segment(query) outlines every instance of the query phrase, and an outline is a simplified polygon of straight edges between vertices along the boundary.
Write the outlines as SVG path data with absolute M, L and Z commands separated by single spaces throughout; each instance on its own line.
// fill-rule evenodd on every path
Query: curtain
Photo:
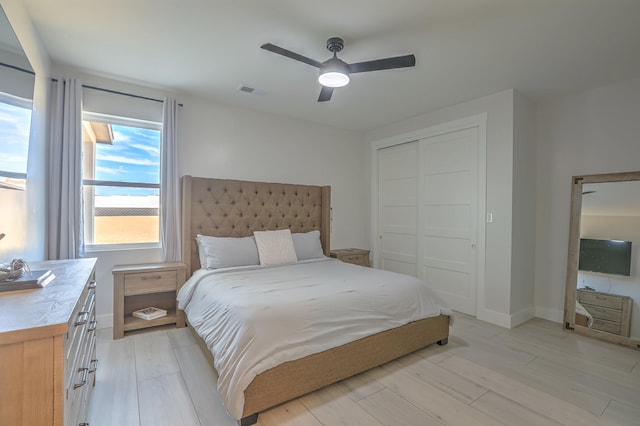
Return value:
M 163 110 L 162 144 L 160 176 L 160 230 L 162 247 L 165 261 L 177 261 L 181 259 L 180 212 L 179 174 L 178 169 L 178 105 L 175 99 L 164 98 Z
M 82 210 L 82 99 L 82 85 L 78 79 L 61 78 L 53 83 L 52 98 L 49 120 L 51 130 L 49 144 L 49 190 L 47 196 L 48 217 L 47 230 L 48 235 L 47 258 L 52 259 L 73 259 L 81 256 L 83 239 Z

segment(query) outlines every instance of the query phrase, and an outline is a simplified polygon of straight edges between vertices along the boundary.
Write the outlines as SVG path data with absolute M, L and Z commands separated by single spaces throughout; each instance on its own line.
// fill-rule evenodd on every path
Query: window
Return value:
M 0 92 L 0 188 L 7 188 L 21 190 L 26 189 L 27 165 L 29 141 L 32 101 Z
M 161 123 L 129 119 L 84 112 L 83 117 L 83 185 L 84 239 L 86 248 L 106 248 L 110 245 L 132 244 L 157 246 L 159 242 L 160 172 L 160 151 Z

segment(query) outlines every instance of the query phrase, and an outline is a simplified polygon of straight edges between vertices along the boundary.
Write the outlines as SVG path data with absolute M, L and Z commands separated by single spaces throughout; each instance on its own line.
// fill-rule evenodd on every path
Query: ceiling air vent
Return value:
M 243 85 L 242 84 L 239 88 L 240 91 L 248 93 L 253 93 L 255 90 L 255 88 L 249 86 Z

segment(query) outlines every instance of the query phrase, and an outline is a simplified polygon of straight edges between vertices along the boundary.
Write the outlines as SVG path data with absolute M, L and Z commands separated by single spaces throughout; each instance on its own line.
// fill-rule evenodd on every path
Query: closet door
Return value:
M 418 202 L 418 145 L 416 141 L 378 150 L 378 247 L 379 259 L 376 264 L 379 268 L 408 275 L 417 276 L 417 255 L 418 235 L 417 224 Z
M 419 218 L 418 275 L 455 310 L 471 315 L 476 314 L 477 253 L 478 183 L 478 128 L 471 128 L 425 139 L 419 141 Z

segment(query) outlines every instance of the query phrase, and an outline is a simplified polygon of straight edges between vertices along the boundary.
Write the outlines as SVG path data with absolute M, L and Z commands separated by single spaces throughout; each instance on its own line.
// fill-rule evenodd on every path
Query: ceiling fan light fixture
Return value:
M 328 71 L 330 72 L 320 73 L 318 80 L 321 85 L 334 88 L 346 86 L 350 80 L 349 75 L 340 72 L 334 71 Z
M 320 68 L 318 80 L 321 85 L 334 88 L 346 86 L 350 81 L 348 65 L 339 59 L 334 57 L 325 62 L 321 68 Z

